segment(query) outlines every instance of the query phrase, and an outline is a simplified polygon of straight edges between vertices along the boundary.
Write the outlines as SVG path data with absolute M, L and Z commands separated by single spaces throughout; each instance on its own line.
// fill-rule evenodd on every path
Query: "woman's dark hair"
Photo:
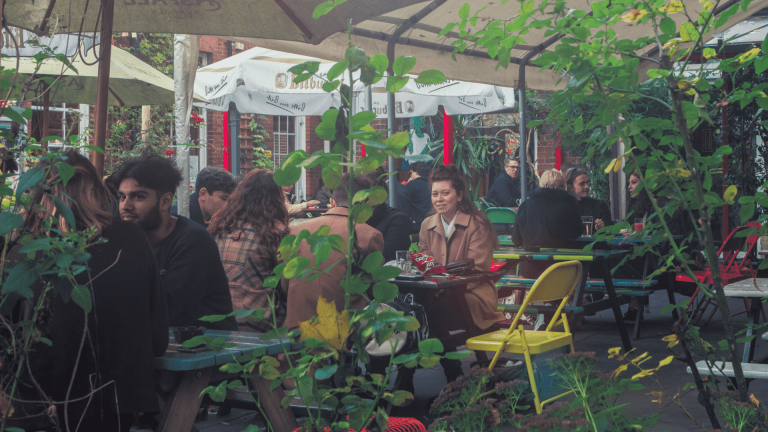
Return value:
M 38 190 L 33 199 L 33 204 L 39 208 L 34 207 L 26 214 L 24 226 L 29 232 L 41 232 L 44 228 L 44 222 L 54 216 L 58 217 L 58 224 L 53 226 L 62 232 L 69 232 L 86 229 L 95 226 L 99 233 L 113 222 L 114 218 L 113 211 L 114 199 L 89 160 L 74 150 L 69 150 L 61 154 L 60 158 L 53 161 L 43 160 L 36 166 L 49 171 L 44 181 L 45 187 Z M 57 197 L 70 208 L 74 216 L 76 227 L 71 227 L 54 203 L 53 197 Z M 57 162 L 62 162 L 74 168 L 74 172 L 65 185 L 56 164 Z
M 284 231 L 288 226 L 288 214 L 282 189 L 273 181 L 273 173 L 262 169 L 249 172 L 239 183 L 227 201 L 226 205 L 212 217 L 208 230 L 215 237 L 222 237 L 241 229 L 246 225 L 250 225 L 255 232 L 262 237 L 262 241 L 265 245 L 272 246 L 279 245 L 285 235 Z M 278 227 L 278 222 L 283 225 Z
M 455 165 L 439 166 L 433 170 L 430 176 L 429 187 L 431 192 L 433 183 L 441 181 L 449 181 L 454 190 L 456 191 L 460 198 L 458 205 L 458 210 L 463 213 L 470 215 L 473 219 L 477 221 L 488 230 L 494 240 L 493 248 L 498 247 L 498 239 L 495 234 L 495 230 L 486 215 L 481 211 L 477 207 L 470 197 L 468 185 L 463 176 Z
M 576 178 L 582 175 L 588 175 L 586 168 L 580 165 L 578 165 L 573 167 L 569 168 L 565 171 L 566 187 L 569 192 L 572 192 Z

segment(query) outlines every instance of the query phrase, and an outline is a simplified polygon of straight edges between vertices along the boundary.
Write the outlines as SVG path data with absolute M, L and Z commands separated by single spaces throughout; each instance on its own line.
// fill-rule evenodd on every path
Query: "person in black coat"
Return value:
M 432 209 L 431 192 L 429 187 L 428 180 L 431 170 L 431 163 L 421 162 L 415 162 L 410 165 L 410 180 L 406 185 L 397 191 L 397 207 L 413 221 L 412 232 L 419 232 L 422 223 L 428 214 Z
M 87 313 L 70 298 L 63 298 L 61 294 L 74 290 L 68 278 L 54 278 L 49 280 L 55 289 L 45 291 L 41 279 L 31 287 L 36 296 L 48 296 L 36 325 L 51 344 L 36 342 L 32 347 L 34 353 L 29 360 L 30 371 L 46 396 L 54 401 L 71 400 L 66 409 L 64 404 L 55 405 L 60 428 L 64 430 L 66 422 L 73 431 L 82 419 L 79 431 L 128 431 L 136 413 L 159 411 L 154 385 L 153 357 L 160 356 L 165 352 L 169 339 L 167 306 L 158 266 L 147 238 L 140 226 L 114 219 L 110 194 L 88 159 L 74 151 L 68 151 L 63 162 L 74 168 L 74 174 L 65 186 L 54 181 L 58 178 L 57 165 L 51 166 L 47 180 L 48 190 L 39 192 L 34 201 L 40 209 L 26 213 L 24 225 L 26 231 L 41 238 L 52 233 L 44 226 L 56 210 L 49 193 L 64 201 L 74 213 L 75 227 L 71 227 L 62 217 L 53 226 L 64 233 L 95 227 L 100 236 L 108 241 L 88 247 L 88 270 L 75 276 L 76 284 L 89 290 L 92 309 Z M 49 424 L 22 425 L 33 431 L 53 426 Z M 48 415 L 26 418 L 42 422 L 51 422 Z M 17 411 L 17 415 L 9 419 L 11 424 L 26 417 Z M 49 404 L 40 407 L 43 413 Z M 24 385 L 27 390 L 35 387 Z
M 565 248 L 574 246 L 572 241 L 582 235 L 583 229 L 580 215 L 578 211 L 576 198 L 565 190 L 565 179 L 561 171 L 553 169 L 545 172 L 541 178 L 539 188 L 533 191 L 519 207 L 514 227 L 512 231 L 512 240 L 517 247 Z M 524 261 L 521 265 L 521 273 L 526 277 L 536 277 L 548 267 L 550 263 L 535 263 Z
M 495 180 L 489 190 L 486 199 L 492 204 L 498 207 L 518 207 L 518 201 L 521 195 L 520 178 L 520 163 L 518 159 L 509 156 L 505 161 L 505 171 L 500 174 Z
M 566 180 L 567 190 L 575 196 L 578 200 L 577 205 L 581 216 L 593 216 L 594 230 L 596 231 L 606 226 L 614 225 L 613 223 L 610 210 L 606 202 L 589 197 L 589 182 L 588 175 L 585 169 L 579 165 L 568 169 L 565 174 Z
M 397 209 L 389 207 L 386 202 L 375 206 L 374 205 L 373 214 L 366 223 L 377 230 L 382 233 L 384 241 L 384 248 L 383 252 L 385 261 L 391 261 L 396 259 L 396 251 L 401 250 L 408 250 L 411 243 L 410 237 L 411 229 L 411 222 L 407 215 Z M 367 175 L 376 185 L 386 188 L 386 179 L 382 176 L 386 171 L 381 167 Z

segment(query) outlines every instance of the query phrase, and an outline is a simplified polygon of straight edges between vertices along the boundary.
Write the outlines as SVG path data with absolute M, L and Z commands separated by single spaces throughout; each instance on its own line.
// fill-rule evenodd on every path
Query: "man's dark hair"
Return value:
M 429 178 L 432 170 L 433 164 L 430 162 L 415 162 L 410 164 L 409 170 L 417 173 L 420 177 L 424 177 L 425 179 Z
M 134 179 L 142 187 L 153 189 L 161 194 L 175 192 L 182 179 L 181 171 L 177 167 L 174 161 L 158 155 L 154 153 L 148 153 L 135 158 L 130 159 L 123 163 L 115 173 L 111 176 L 113 184 L 117 190 L 121 183 L 126 179 Z
M 349 173 L 343 174 L 341 185 L 333 191 L 332 197 L 337 206 L 349 206 L 348 199 L 347 188 L 349 184 Z M 352 191 L 353 197 L 358 191 L 372 188 L 374 185 L 373 181 L 368 177 L 364 175 L 355 177 Z
M 514 161 L 518 163 L 519 166 L 520 162 L 518 158 L 513 156 L 509 156 L 505 159 L 504 163 L 504 167 L 508 166 L 510 162 Z
M 237 181 L 231 173 L 219 167 L 207 167 L 199 172 L 195 184 L 195 192 L 199 192 L 201 188 L 206 188 L 209 195 L 217 191 L 221 191 L 227 194 L 231 194 L 237 185 Z

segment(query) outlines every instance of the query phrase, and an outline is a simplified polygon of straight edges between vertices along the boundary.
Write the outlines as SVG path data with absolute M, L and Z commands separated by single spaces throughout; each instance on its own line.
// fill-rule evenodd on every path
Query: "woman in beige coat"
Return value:
M 430 186 L 432 201 L 435 213 L 425 219 L 421 227 L 419 238 L 419 252 L 432 256 L 438 262 L 444 264 L 467 259 L 474 259 L 476 270 L 489 271 L 494 248 L 498 245 L 496 234 L 489 220 L 475 205 L 469 197 L 467 184 L 462 175 L 455 166 L 449 165 L 435 169 L 430 176 Z M 491 283 L 482 283 L 468 286 L 465 296 L 475 325 L 484 331 L 494 323 L 504 319 L 503 315 L 497 311 L 498 298 L 495 286 Z M 453 298 L 446 296 L 426 305 L 430 327 L 439 336 L 457 329 L 455 317 L 459 313 L 457 304 Z M 442 364 L 449 382 L 461 375 L 461 363 L 457 360 L 442 359 Z M 452 350 L 456 347 L 446 347 L 446 350 Z

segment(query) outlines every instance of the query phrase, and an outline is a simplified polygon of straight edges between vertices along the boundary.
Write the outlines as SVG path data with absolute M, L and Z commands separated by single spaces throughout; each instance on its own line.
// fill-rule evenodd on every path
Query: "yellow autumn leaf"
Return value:
M 662 341 L 668 342 L 675 341 L 677 340 L 677 336 L 674 334 L 666 336 L 663 339 L 662 337 Z
M 628 364 L 623 364 L 611 373 L 611 378 L 613 378 L 617 377 L 620 373 L 624 372 L 628 368 Z
M 299 326 L 301 333 L 300 341 L 312 338 L 329 342 L 335 349 L 341 351 L 344 347 L 346 340 L 351 332 L 348 310 L 338 312 L 336 308 L 335 301 L 328 301 L 320 296 L 317 306 L 317 316 L 318 318 L 316 322 L 308 321 L 300 322 Z
M 648 352 L 646 352 L 632 360 L 631 362 L 636 365 L 638 364 L 642 361 L 648 358 L 649 356 Z
M 618 158 L 616 163 L 613 168 L 614 173 L 615 172 L 619 172 L 621 170 L 622 166 L 623 157 L 619 157 L 621 158 Z
M 760 405 L 760 401 L 753 395 L 755 394 L 751 394 L 750 397 L 750 401 L 757 407 L 761 406 Z
M 754 58 L 759 54 L 760 50 L 760 48 L 754 48 L 739 56 L 738 59 L 740 64 L 746 61 L 750 60 Z
M 640 20 L 644 16 L 649 12 L 645 10 L 637 10 L 637 9 L 626 13 L 621 16 L 621 20 L 628 23 L 634 23 Z
M 677 45 L 678 44 L 682 43 L 684 41 L 680 38 L 673 38 L 666 42 L 662 47 L 664 49 L 666 49 Z
M 660 408 L 661 408 L 663 400 L 663 393 L 660 391 L 651 391 L 650 394 L 651 395 L 656 398 L 651 401 L 654 402 L 658 403 L 659 407 Z
M 633 376 L 632 376 L 631 380 L 633 380 L 648 376 L 653 375 L 654 371 L 653 369 L 649 369 L 647 370 L 643 370 Z
M 673 356 L 669 356 L 664 359 L 660 361 L 658 367 L 655 369 L 658 370 L 662 367 L 667 365 L 671 363 L 674 358 Z
M 613 347 L 615 348 L 611 348 L 608 350 L 609 356 L 609 358 L 613 358 L 617 356 L 619 356 L 620 350 L 621 352 L 621 347 Z
M 724 191 L 723 200 L 728 204 L 733 204 L 733 201 L 737 194 L 738 190 L 736 186 L 734 185 L 729 185 L 725 192 Z
M 708 1 L 702 5 L 704 6 L 702 7 L 704 11 L 708 12 L 713 9 L 713 8 L 715 4 L 713 1 Z
M 679 12 L 683 10 L 683 5 L 681 1 L 677 0 L 673 0 L 666 6 L 660 8 L 659 11 L 663 13 L 670 14 L 674 14 Z

